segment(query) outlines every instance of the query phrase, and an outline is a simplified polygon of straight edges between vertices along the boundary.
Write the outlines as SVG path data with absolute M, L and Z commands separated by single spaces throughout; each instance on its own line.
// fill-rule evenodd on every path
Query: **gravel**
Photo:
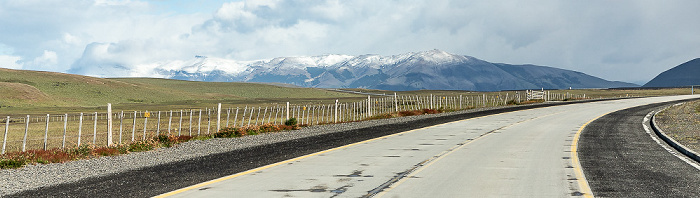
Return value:
M 665 133 L 678 142 L 688 148 L 696 152 L 700 152 L 700 100 L 696 101 L 688 102 L 672 106 L 659 113 L 656 117 L 658 125 Z
M 422 119 L 494 109 L 505 108 L 503 107 L 490 107 L 437 114 L 414 116 L 346 123 L 305 127 L 300 130 L 271 133 L 237 138 L 218 138 L 202 141 L 192 141 L 180 144 L 170 148 L 161 148 L 152 151 L 131 153 L 126 155 L 104 157 L 60 163 L 29 165 L 19 169 L 6 169 L 0 170 L 0 196 L 43 187 L 76 182 L 82 179 L 109 175 L 136 169 L 196 158 L 213 154 L 222 153 L 245 148 L 324 134 L 389 124 L 416 121 Z

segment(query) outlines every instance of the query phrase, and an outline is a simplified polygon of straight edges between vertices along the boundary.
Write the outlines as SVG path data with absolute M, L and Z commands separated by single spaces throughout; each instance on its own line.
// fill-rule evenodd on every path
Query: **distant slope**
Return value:
M 252 82 L 265 82 L 284 83 L 307 87 L 332 88 L 358 88 L 402 91 L 427 89 L 432 90 L 456 90 L 493 91 L 523 89 L 535 89 L 602 88 L 639 86 L 634 84 L 609 81 L 578 72 L 542 66 L 498 64 L 485 61 L 472 57 L 452 54 L 438 50 L 408 53 L 390 56 L 368 55 L 357 56 L 339 55 L 328 55 L 304 57 L 285 57 L 259 61 L 243 62 L 197 56 L 195 60 L 170 63 L 156 69 L 158 74 L 174 79 L 201 81 Z
M 700 58 L 697 58 L 682 64 L 663 72 L 644 85 L 643 87 L 675 87 L 695 85 L 700 85 Z
M 196 82 L 166 79 L 142 78 L 106 79 L 69 74 L 50 72 L 4 69 L 0 67 L 0 107 L 27 107 L 31 106 L 66 107 L 91 106 L 103 106 L 107 103 L 119 104 L 130 103 L 171 103 L 185 101 L 223 100 L 247 100 L 285 98 L 331 98 L 351 96 L 354 95 L 317 89 L 284 87 L 253 83 L 207 82 Z
M 614 81 L 609 81 L 580 72 L 543 66 L 529 65 L 517 65 L 503 64 L 497 63 L 496 66 L 514 76 L 525 81 L 527 81 L 536 87 L 560 89 L 568 89 L 569 87 L 576 88 L 600 88 L 623 87 L 638 87 L 639 85 L 624 82 Z

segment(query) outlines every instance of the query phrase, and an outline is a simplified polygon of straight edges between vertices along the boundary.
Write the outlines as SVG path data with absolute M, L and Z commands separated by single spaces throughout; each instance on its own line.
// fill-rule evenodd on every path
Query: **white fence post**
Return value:
M 8 132 L 9 130 L 10 116 L 7 116 L 6 121 L 4 137 L 2 149 L 2 153 L 0 153 L 1 154 L 5 154 L 7 138 Z
M 122 144 L 122 137 L 123 127 L 124 111 L 120 111 L 122 112 L 119 115 L 120 119 L 119 134 L 119 144 Z
M 94 114 L 94 123 L 93 138 L 93 142 L 92 142 L 94 146 L 96 144 L 97 128 L 97 118 L 98 114 L 96 111 Z
M 200 108 L 199 110 L 198 122 L 197 135 L 199 136 L 201 132 L 201 123 L 202 111 Z
M 178 136 L 181 136 L 182 125 L 183 115 L 183 111 L 181 108 L 180 113 L 180 115 L 178 129 Z
M 43 150 L 47 150 L 48 133 L 49 125 L 50 116 L 51 115 L 47 114 L 46 119 L 46 123 L 45 134 L 44 141 Z
M 66 136 L 67 130 L 67 126 L 68 114 L 65 114 L 64 117 L 64 128 L 63 132 L 62 147 L 64 150 L 65 146 Z
M 398 109 L 398 105 L 397 94 L 395 91 L 394 96 L 395 109 L 395 113 L 396 112 L 400 111 Z
M 192 109 L 190 109 L 189 120 L 189 136 L 192 136 L 192 123 L 194 110 Z
M 217 128 L 216 132 L 218 132 L 219 131 L 221 127 L 220 128 L 221 124 L 220 126 L 221 118 L 221 112 L 222 104 L 220 103 L 218 103 L 217 118 Z
M 145 111 L 144 116 L 145 117 L 144 122 L 144 128 L 143 133 L 142 140 L 145 140 L 146 136 L 147 127 L 147 123 L 148 117 L 150 117 L 150 115 L 148 111 Z M 145 116 L 148 115 L 149 115 L 149 116 Z
M 112 118 L 112 110 L 111 103 L 108 103 L 107 114 L 108 114 L 107 116 L 108 124 L 108 128 L 107 133 L 108 131 L 107 138 L 107 144 L 108 146 L 112 146 L 112 129 L 113 125 Z
M 368 106 L 367 104 L 367 111 L 368 117 L 371 117 L 372 116 L 371 107 L 371 97 L 372 96 L 368 95 L 367 102 Z
M 172 120 L 173 116 L 173 112 L 174 111 L 170 110 L 170 114 L 168 124 L 168 135 L 170 135 L 171 131 Z
M 286 120 L 289 120 L 290 119 L 289 114 L 289 109 L 290 111 L 289 106 L 290 105 L 289 102 L 286 102 Z
M 24 137 L 23 139 L 22 152 L 25 152 L 26 150 L 26 143 L 28 131 L 30 119 L 30 117 L 28 114 L 25 121 L 25 124 L 26 122 Z
M 338 101 L 336 98 L 335 104 L 335 108 L 334 106 L 335 112 L 334 119 L 334 123 L 337 123 L 338 121 Z
M 227 112 L 226 123 L 226 127 L 229 127 L 229 123 L 231 108 L 227 108 Z
M 161 111 L 158 111 L 158 115 L 157 116 L 158 118 L 157 123 L 156 136 L 161 135 L 159 134 L 160 130 L 161 116 Z
M 136 123 L 137 111 L 134 111 L 133 121 L 132 130 L 131 138 L 131 142 L 134 142 L 135 140 Z M 81 114 L 81 121 L 82 119 L 82 112 Z
M 80 113 L 79 124 L 78 136 L 77 145 L 80 146 L 81 142 L 81 138 L 82 128 L 83 118 L 84 114 L 82 113 Z

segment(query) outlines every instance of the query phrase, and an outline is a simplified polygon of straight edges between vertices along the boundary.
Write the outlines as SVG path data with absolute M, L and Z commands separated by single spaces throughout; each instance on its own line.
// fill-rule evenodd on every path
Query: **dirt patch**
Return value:
M 691 149 L 696 152 L 700 152 L 700 100 L 698 101 L 689 102 L 673 106 L 659 113 L 656 118 L 658 126 L 669 136 L 678 142 Z
M 15 100 L 23 100 L 33 102 L 49 99 L 47 95 L 35 87 L 27 84 L 19 83 L 0 82 L 0 93 L 4 93 L 0 97 L 1 98 Z

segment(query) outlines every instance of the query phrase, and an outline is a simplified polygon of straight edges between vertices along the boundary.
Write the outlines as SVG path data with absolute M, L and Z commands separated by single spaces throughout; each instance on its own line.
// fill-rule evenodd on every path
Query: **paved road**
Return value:
M 582 134 L 579 144 L 581 164 L 595 196 L 602 197 L 700 197 L 700 164 L 694 166 L 669 152 L 652 139 L 657 135 L 647 133 L 642 123 L 651 111 L 658 109 L 664 104 L 653 104 L 624 110 L 612 113 L 591 123 Z
M 408 122 L 369 127 L 309 137 L 271 144 L 252 147 L 181 161 L 133 170 L 105 176 L 84 179 L 77 182 L 63 184 L 25 191 L 2 197 L 150 197 L 207 181 L 293 158 L 366 140 L 415 129 L 461 120 L 504 112 L 560 105 L 566 103 L 546 103 L 526 106 L 513 106 L 504 108 L 454 114 L 443 115 L 421 119 L 420 122 Z
M 631 107 L 653 103 L 690 98 L 694 96 L 676 96 L 672 97 L 631 99 L 567 105 L 519 111 L 464 120 L 405 132 L 329 150 L 247 171 L 176 191 L 169 194 L 178 197 L 220 197 L 224 196 L 251 197 L 359 197 L 372 195 L 378 197 L 561 197 L 591 195 L 587 182 L 581 173 L 575 152 L 577 133 L 590 121 L 607 113 Z

